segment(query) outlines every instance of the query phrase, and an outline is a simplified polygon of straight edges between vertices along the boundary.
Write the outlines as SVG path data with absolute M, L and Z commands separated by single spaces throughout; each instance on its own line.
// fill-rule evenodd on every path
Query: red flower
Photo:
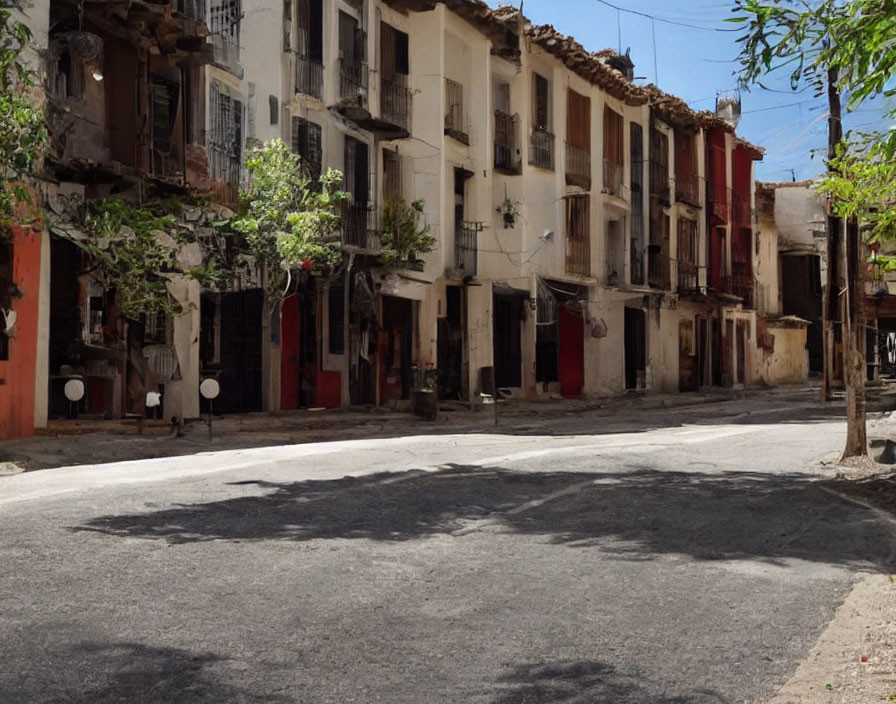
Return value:
M 302 265 L 302 269 L 306 270 L 306 271 L 311 269 L 312 263 L 311 265 L 311 260 L 307 258 L 305 258 L 302 262 L 301 267 Z

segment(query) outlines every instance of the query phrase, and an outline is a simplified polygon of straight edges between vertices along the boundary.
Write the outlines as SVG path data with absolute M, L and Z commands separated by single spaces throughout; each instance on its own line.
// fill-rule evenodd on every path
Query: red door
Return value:
M 293 296 L 283 301 L 281 307 L 281 410 L 295 410 L 299 408 L 299 392 L 300 384 L 299 361 L 299 329 L 298 296 Z
M 584 328 L 583 319 L 580 314 L 570 312 L 566 305 L 560 305 L 559 310 L 559 338 L 558 361 L 561 395 L 565 398 L 581 398 L 584 380 Z

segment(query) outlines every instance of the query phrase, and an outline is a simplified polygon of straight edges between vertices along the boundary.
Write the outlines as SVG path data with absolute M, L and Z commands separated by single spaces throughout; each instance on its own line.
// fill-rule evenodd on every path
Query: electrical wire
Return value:
M 709 28 L 665 18 L 654 16 L 647 13 L 618 6 L 606 0 L 594 0 L 597 2 L 613 9 L 619 12 L 624 12 L 644 17 L 652 20 L 683 27 L 705 31 L 720 32 L 736 32 L 743 31 L 739 28 L 728 29 L 722 28 Z

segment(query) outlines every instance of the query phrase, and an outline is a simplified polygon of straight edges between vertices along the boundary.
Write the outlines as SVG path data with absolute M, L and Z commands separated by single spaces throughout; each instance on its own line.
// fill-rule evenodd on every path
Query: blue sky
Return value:
M 731 3 L 720 0 L 611 0 L 613 4 L 663 19 L 693 25 L 698 29 L 671 24 L 624 12 L 619 13 L 596 0 L 524 0 L 524 14 L 536 24 L 551 23 L 561 32 L 573 36 L 590 51 L 610 47 L 624 50 L 630 46 L 638 83 L 656 82 L 663 90 L 682 97 L 695 109 L 714 109 L 716 91 L 736 89 L 737 32 L 725 31 L 734 28 L 723 21 L 732 16 Z M 789 78 L 785 72 L 764 83 L 774 91 L 767 91 L 757 86 L 741 93 L 743 114 L 737 132 L 750 141 L 766 148 L 765 159 L 757 164 L 757 179 L 767 181 L 813 178 L 824 169 L 822 158 L 827 142 L 826 97 L 815 98 L 810 88 L 797 93 L 790 89 Z M 845 128 L 886 129 L 880 105 L 867 105 L 845 118 Z M 493 6 L 510 3 L 518 5 L 520 0 L 487 0 Z

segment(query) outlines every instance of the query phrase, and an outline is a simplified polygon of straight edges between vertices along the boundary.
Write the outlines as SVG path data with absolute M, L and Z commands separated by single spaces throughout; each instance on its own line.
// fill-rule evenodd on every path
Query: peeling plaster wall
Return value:
M 806 383 L 808 376 L 808 353 L 806 349 L 806 337 L 807 331 L 805 326 L 796 327 L 776 325 L 774 321 L 770 321 L 768 325 L 769 333 L 774 336 L 774 352 L 761 351 L 761 362 L 759 370 L 761 382 L 770 385 Z

